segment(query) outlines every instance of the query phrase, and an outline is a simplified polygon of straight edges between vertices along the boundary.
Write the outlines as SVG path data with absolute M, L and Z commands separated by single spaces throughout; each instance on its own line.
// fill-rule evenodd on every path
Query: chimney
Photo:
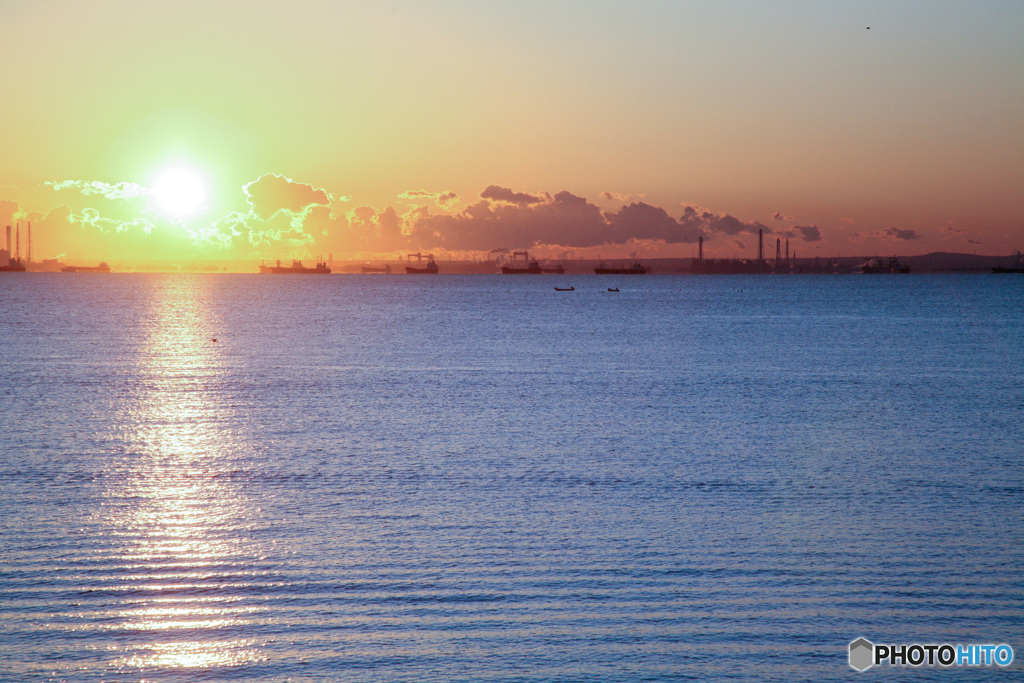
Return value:
M 7 225 L 6 228 L 6 250 L 10 257 L 11 251 L 11 226 Z
M 28 240 L 27 251 L 27 255 L 26 259 L 27 263 L 31 263 L 32 259 L 32 252 L 31 245 L 32 247 L 31 232 L 31 224 L 30 221 L 27 225 L 27 236 Z
M 16 240 L 15 245 L 16 243 L 16 258 L 15 256 L 16 261 L 20 262 L 20 223 L 16 223 L 16 235 L 15 233 Z
M 777 237 L 776 252 L 776 257 L 775 262 L 776 268 L 781 267 L 781 239 Z
M 699 250 L 698 252 L 699 256 L 698 258 L 700 262 L 703 262 L 703 237 L 701 234 L 699 237 Z
M 758 258 L 757 256 L 758 263 L 763 262 L 764 258 L 763 253 L 763 229 L 759 229 Z

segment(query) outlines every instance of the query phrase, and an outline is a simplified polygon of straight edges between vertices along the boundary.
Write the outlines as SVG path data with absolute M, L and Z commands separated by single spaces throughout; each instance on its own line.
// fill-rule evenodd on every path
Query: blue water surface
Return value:
M 1005 679 L 1024 659 L 1024 280 L 1010 276 L 298 276 L 27 273 L 0 277 L 0 420 L 0 679 L 15 681 L 714 681 L 733 680 L 816 681 L 856 675 L 847 662 L 848 643 L 861 636 L 877 643 L 1008 643 L 1018 655 L 1011 667 L 889 669 L 876 673 L 896 680 Z

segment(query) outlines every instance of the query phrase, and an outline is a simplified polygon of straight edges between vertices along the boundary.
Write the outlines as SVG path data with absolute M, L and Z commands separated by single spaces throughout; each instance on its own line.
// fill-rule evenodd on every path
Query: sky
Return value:
M 769 245 L 787 239 L 798 256 L 910 255 L 939 251 L 1004 254 L 1024 248 L 1024 3 L 992 1 L 742 1 L 632 0 L 289 2 L 178 1 L 172 4 L 122 1 L 0 0 L 0 225 L 32 225 L 32 259 L 131 264 L 198 259 L 255 264 L 259 259 L 391 258 L 417 251 L 479 259 L 498 249 L 525 249 L 547 257 L 693 256 L 701 236 L 706 256 L 753 257 L 760 229 Z

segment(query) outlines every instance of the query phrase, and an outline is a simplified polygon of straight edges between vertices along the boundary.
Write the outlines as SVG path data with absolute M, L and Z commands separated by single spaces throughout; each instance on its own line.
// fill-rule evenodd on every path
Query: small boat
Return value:
M 259 269 L 259 273 L 280 274 L 331 274 L 331 268 L 324 262 L 319 260 L 315 268 L 304 267 L 300 260 L 293 260 L 291 266 L 282 266 L 279 259 L 274 266 L 268 266 L 261 263 Z
M 405 268 L 407 274 L 439 274 L 439 268 L 432 254 L 424 255 L 420 253 L 408 255 L 409 264 Z M 413 266 L 411 260 L 413 257 L 417 257 L 417 265 Z M 425 257 L 427 261 L 425 266 L 421 264 Z
M 608 288 L 607 291 L 610 292 L 618 292 L 620 291 L 619 288 Z
M 574 291 L 574 286 L 570 286 L 572 287 L 566 288 L 554 287 L 555 291 L 560 291 L 565 292 Z
M 80 272 L 97 272 L 110 273 L 110 267 L 106 262 L 102 262 L 96 266 L 76 266 L 70 265 L 61 267 L 61 272 L 67 273 Z
M 645 274 L 651 271 L 649 267 L 642 265 L 640 261 L 635 261 L 631 266 L 614 266 L 601 262 L 594 270 L 595 274 L 618 274 L 622 275 L 629 274 Z

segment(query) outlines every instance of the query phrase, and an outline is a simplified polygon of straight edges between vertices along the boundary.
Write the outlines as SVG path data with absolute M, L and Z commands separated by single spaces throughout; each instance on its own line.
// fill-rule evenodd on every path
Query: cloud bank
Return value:
M 99 181 L 71 180 L 62 181 L 45 181 L 44 184 L 53 187 L 54 191 L 75 190 L 86 196 L 99 195 L 112 200 L 127 199 L 139 197 L 149 194 L 150 190 L 138 184 L 127 182 L 121 182 L 112 184 Z
M 544 201 L 545 196 L 538 196 L 520 192 L 515 192 L 508 188 L 500 187 L 496 185 L 490 185 L 480 194 L 481 198 L 505 203 L 524 205 L 537 204 Z
M 622 205 L 602 208 L 585 197 L 566 191 L 522 191 L 496 184 L 487 185 L 472 202 L 463 204 L 456 192 L 419 189 L 401 192 L 394 205 L 382 207 L 359 205 L 344 211 L 339 207 L 350 198 L 277 173 L 266 173 L 241 186 L 235 200 L 237 208 L 220 215 L 173 222 L 134 200 L 150 192 L 139 184 L 76 180 L 47 182 L 56 191 L 74 191 L 79 200 L 69 200 L 60 219 L 92 234 L 162 235 L 165 239 L 207 251 L 211 257 L 250 258 L 279 258 L 286 255 L 349 255 L 390 254 L 421 251 L 486 253 L 495 250 L 600 248 L 643 250 L 698 242 L 745 247 L 746 237 L 774 231 L 759 221 L 749 221 L 691 204 L 670 211 L 632 196 L 604 192 L 599 198 Z M 777 227 L 774 233 L 808 242 L 822 241 L 822 231 L 816 226 Z
M 899 229 L 895 227 L 889 227 L 889 228 L 878 233 L 878 236 L 886 238 L 904 241 L 909 241 L 922 239 L 922 236 L 912 229 Z
M 795 226 L 790 230 L 785 230 L 780 232 L 780 236 L 788 238 L 796 238 L 808 243 L 821 241 L 823 239 L 821 231 L 818 226 Z
M 295 216 L 304 215 L 317 206 L 330 206 L 330 199 L 326 191 L 304 183 L 296 182 L 282 175 L 274 174 L 265 174 L 242 188 L 251 211 L 258 218 L 268 220 L 279 212 L 286 212 Z
M 453 192 L 432 192 L 424 190 L 412 190 L 401 193 L 397 196 L 401 199 L 416 202 L 428 201 L 436 204 L 440 207 L 447 210 L 451 208 L 458 203 L 458 195 Z
M 713 239 L 716 234 L 735 235 L 742 233 L 771 232 L 765 225 L 755 222 L 744 222 L 732 216 L 686 207 L 680 218 L 673 217 L 662 208 L 643 202 L 632 202 L 613 211 L 604 211 L 585 198 L 567 191 L 532 194 L 491 185 L 481 192 L 479 201 L 456 213 L 439 214 L 422 207 L 403 216 L 402 234 L 408 241 L 409 246 L 417 248 L 444 248 L 454 250 L 491 250 L 498 247 L 520 249 L 546 245 L 577 248 L 631 243 L 641 241 L 655 241 L 671 244 L 694 243 L 700 238 Z

